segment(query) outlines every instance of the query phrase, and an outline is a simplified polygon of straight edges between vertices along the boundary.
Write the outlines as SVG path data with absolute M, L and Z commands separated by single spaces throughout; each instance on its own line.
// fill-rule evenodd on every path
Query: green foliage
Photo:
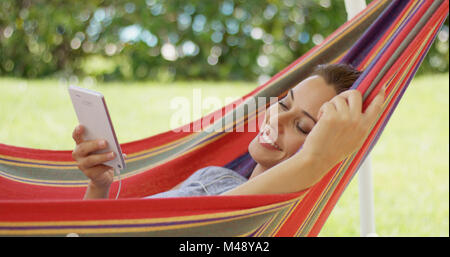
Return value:
M 125 1 L 95 0 L 86 1 L 68 0 L 64 1 L 48 0 L 1 0 L 0 7 L 0 75 L 31 78 L 52 76 L 72 78 L 90 76 L 102 80 L 156 80 L 161 81 L 201 79 L 228 80 L 248 80 L 263 79 L 275 74 L 320 42 L 347 20 L 343 1 L 320 0 L 247 0 L 193 1 L 169 0 L 129 0 Z M 421 68 L 421 72 L 439 72 L 448 70 L 448 20 Z

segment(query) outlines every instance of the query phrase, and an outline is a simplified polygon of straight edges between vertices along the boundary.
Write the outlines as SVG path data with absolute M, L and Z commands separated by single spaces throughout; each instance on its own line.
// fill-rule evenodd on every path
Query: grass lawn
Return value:
M 449 236 L 449 110 L 449 73 L 444 74 L 419 77 L 414 79 L 372 153 L 376 225 L 378 236 Z M 67 92 L 67 85 L 54 80 L 25 80 L 0 78 L 0 143 L 35 148 L 59 150 L 72 150 L 74 145 L 70 135 L 77 122 L 76 117 Z M 182 96 L 192 100 L 194 88 L 201 88 L 201 98 L 218 97 L 224 105 L 226 97 L 239 97 L 249 92 L 257 86 L 253 83 L 221 82 L 187 82 L 167 84 L 137 82 L 135 83 L 115 83 L 95 85 L 89 88 L 100 91 L 105 95 L 118 138 L 121 143 L 136 140 L 169 130 L 170 116 L 177 110 L 171 109 L 170 103 L 174 96 Z M 359 207 L 357 179 L 355 177 L 331 214 L 319 236 L 359 236 Z M 202 115 L 212 111 L 212 108 L 202 110 Z

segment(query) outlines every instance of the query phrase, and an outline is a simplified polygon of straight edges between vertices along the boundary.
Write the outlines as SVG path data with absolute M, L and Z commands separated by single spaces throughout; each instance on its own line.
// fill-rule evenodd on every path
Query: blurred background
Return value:
M 0 75 L 27 78 L 40 78 L 52 76 L 78 81 L 87 78 L 99 81 L 148 80 L 163 81 L 204 79 L 225 80 L 264 80 L 278 72 L 314 46 L 322 42 L 324 38 L 345 22 L 347 17 L 343 1 L 319 0 L 301 0 L 264 1 L 256 0 L 194 1 L 171 0 L 167 1 L 150 0 L 134 1 L 125 0 L 113 1 L 94 0 L 90 1 L 12 0 L 2 0 L 0 4 L 0 40 L 1 44 Z M 418 73 L 447 72 L 449 63 L 448 52 L 448 20 Z
M 175 111 L 170 109 L 168 103 L 175 96 L 182 96 L 192 99 L 192 89 L 202 88 L 202 97 L 240 97 L 266 81 L 327 37 L 346 21 L 347 17 L 343 0 L 220 0 L 216 1 L 146 0 L 139 1 L 75 0 L 1 0 L 0 5 L 0 143 L 43 149 L 64 150 L 73 149 L 71 133 L 77 122 L 67 91 L 67 85 L 72 84 L 100 91 L 105 95 L 120 143 L 136 140 L 169 130 L 169 117 Z M 382 236 L 449 236 L 448 224 L 449 110 L 449 23 L 447 19 L 411 85 L 372 153 L 373 160 L 377 233 Z M 357 185 L 352 181 L 325 225 L 320 236 L 359 236 L 359 217 Z M 213 109 L 203 109 L 204 115 Z

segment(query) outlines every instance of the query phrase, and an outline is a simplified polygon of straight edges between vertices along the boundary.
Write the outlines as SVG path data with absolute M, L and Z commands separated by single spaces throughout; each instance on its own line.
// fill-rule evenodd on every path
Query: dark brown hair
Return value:
M 322 77 L 326 82 L 328 84 L 333 86 L 337 94 L 339 94 L 344 91 L 348 90 L 358 78 L 362 72 L 357 70 L 353 66 L 346 64 L 321 64 L 316 67 L 311 75 L 318 75 Z

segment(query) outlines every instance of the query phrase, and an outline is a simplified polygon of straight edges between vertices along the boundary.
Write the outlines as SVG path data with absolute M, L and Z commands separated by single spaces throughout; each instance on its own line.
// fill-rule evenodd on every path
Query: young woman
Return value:
M 198 170 L 186 180 L 167 192 L 160 193 L 149 197 L 166 197 L 208 195 L 221 195 L 272 194 L 297 192 L 309 188 L 320 180 L 331 168 L 360 148 L 381 111 L 384 100 L 384 88 L 363 113 L 362 110 L 362 97 L 358 90 L 348 90 L 361 73 L 346 64 L 327 64 L 318 66 L 312 74 L 289 91 L 288 95 L 269 108 L 265 114 L 265 118 L 259 134 L 250 143 L 248 149 L 250 155 L 256 163 L 248 179 L 228 168 L 211 166 Z M 92 152 L 106 147 L 106 141 L 100 140 L 83 141 L 83 127 L 79 125 L 75 129 L 72 136 L 77 144 L 72 154 L 80 169 L 90 180 L 84 199 L 108 198 L 110 185 L 113 181 L 113 170 L 101 163 L 116 157 L 112 153 L 92 154 Z M 270 108 L 278 108 L 277 112 L 271 112 Z

